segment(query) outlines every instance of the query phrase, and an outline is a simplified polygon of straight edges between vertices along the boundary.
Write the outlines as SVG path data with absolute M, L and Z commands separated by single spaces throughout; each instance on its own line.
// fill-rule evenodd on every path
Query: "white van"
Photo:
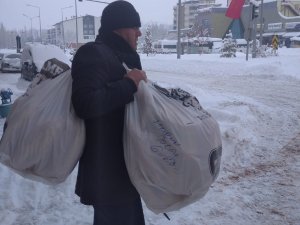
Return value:
M 177 40 L 171 40 L 163 39 L 165 40 L 160 40 L 153 42 L 154 49 L 155 49 L 157 53 L 168 54 L 173 53 L 177 53 Z

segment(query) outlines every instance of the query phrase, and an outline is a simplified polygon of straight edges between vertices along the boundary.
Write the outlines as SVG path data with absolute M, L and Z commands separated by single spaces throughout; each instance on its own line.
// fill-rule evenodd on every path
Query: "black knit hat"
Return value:
M 120 0 L 111 3 L 107 6 L 104 9 L 102 13 L 100 30 L 104 31 L 105 32 L 112 31 L 121 28 L 125 28 L 140 27 L 141 25 L 140 18 L 138 13 L 135 9 L 132 4 L 126 1 Z

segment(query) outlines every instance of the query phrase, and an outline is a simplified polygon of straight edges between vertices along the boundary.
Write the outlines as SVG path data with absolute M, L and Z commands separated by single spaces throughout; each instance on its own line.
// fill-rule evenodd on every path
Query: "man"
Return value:
M 88 43 L 79 48 L 73 60 L 72 67 L 73 84 L 72 89 L 72 102 L 77 115 L 85 121 L 86 131 L 86 141 L 84 151 L 79 163 L 77 182 L 75 191 L 83 204 L 94 206 L 94 225 L 145 225 L 140 196 L 130 181 L 123 155 L 123 129 L 125 106 L 133 100 L 133 95 L 137 90 L 139 82 L 146 79 L 146 74 L 142 70 L 139 56 L 136 51 L 138 37 L 142 35 L 139 29 L 141 25 L 139 15 L 131 4 L 125 1 L 116 1 L 111 3 L 103 10 L 99 32 L 95 42 Z M 122 64 L 123 62 L 132 70 L 127 72 Z

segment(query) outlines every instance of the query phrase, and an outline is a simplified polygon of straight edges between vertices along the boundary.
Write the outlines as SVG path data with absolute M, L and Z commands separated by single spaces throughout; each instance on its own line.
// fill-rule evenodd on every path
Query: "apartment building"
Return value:
M 181 4 L 181 11 L 180 25 L 181 29 L 186 29 L 190 28 L 194 25 L 195 21 L 195 16 L 197 15 L 197 11 L 200 9 L 207 8 L 205 7 L 221 6 L 221 4 L 217 4 L 216 5 L 215 0 L 190 0 L 186 1 L 182 1 Z M 174 17 L 173 22 L 173 30 L 177 30 L 178 22 L 178 3 L 177 5 L 173 7 L 173 13 Z
M 53 28 L 48 30 L 47 35 L 47 42 L 53 44 L 58 45 L 64 47 L 76 47 L 76 18 L 72 16 L 72 18 L 61 21 L 53 25 Z M 85 15 L 77 18 L 78 36 L 78 44 L 79 46 L 91 41 L 95 40 L 97 34 L 100 27 L 100 17 L 97 17 L 89 15 Z

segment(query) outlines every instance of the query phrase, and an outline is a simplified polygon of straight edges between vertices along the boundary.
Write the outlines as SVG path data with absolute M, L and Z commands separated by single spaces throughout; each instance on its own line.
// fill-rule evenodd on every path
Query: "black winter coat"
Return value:
M 113 33 L 109 34 L 99 34 L 95 42 L 88 43 L 78 49 L 72 63 L 72 75 L 73 79 L 72 94 L 72 101 L 75 110 L 79 117 L 84 119 L 86 128 L 86 141 L 84 151 L 79 163 L 78 174 L 75 193 L 79 196 L 82 203 L 89 205 L 119 205 L 130 202 L 140 197 L 131 182 L 125 165 L 123 149 L 123 129 L 125 105 L 133 100 L 133 95 L 137 90 L 135 83 L 130 78 L 124 78 L 126 71 L 121 62 L 125 62 L 129 68 L 136 68 L 141 69 L 141 65 L 139 55 L 119 36 Z

